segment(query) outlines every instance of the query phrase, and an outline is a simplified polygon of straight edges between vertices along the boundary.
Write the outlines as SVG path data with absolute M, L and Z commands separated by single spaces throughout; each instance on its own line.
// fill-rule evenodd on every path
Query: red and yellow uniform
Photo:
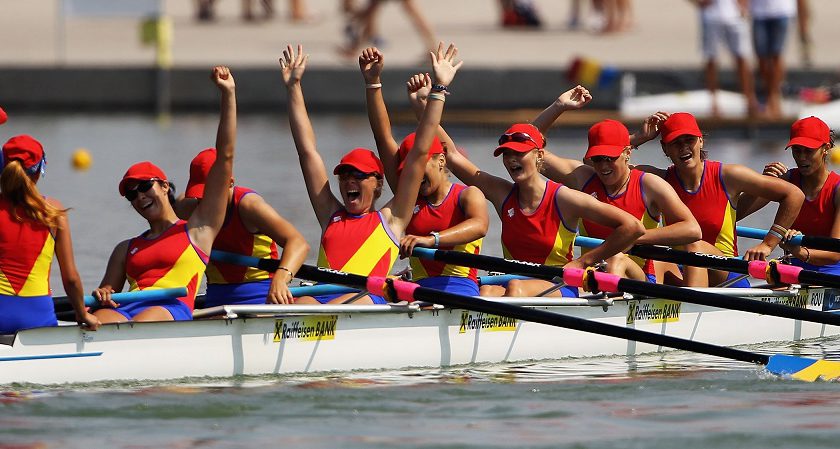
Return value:
M 235 186 L 233 192 L 233 202 L 226 215 L 224 223 L 213 244 L 213 249 L 260 258 L 270 258 L 277 259 L 279 254 L 276 243 L 269 237 L 265 235 L 252 233 L 246 228 L 239 213 L 239 206 L 243 197 L 249 194 L 257 194 L 252 189 Z M 274 274 L 255 268 L 219 262 L 212 262 L 208 264 L 206 273 L 208 284 L 224 284 L 250 282 L 270 279 Z
M 630 177 L 625 191 L 619 195 L 611 196 L 607 194 L 605 186 L 595 174 L 587 181 L 582 190 L 585 193 L 589 194 L 604 203 L 609 204 L 627 212 L 640 220 L 646 229 L 653 229 L 659 227 L 659 220 L 650 213 L 645 204 L 645 196 L 642 181 L 644 173 L 638 170 L 630 170 Z M 614 229 L 588 220 L 581 220 L 581 235 L 602 239 L 606 239 Z M 634 256 L 630 256 L 643 270 L 647 275 L 655 275 L 653 260 L 645 259 Z
M 390 272 L 399 255 L 399 245 L 397 240 L 392 234 L 379 210 L 359 216 L 350 214 L 343 209 L 333 214 L 322 236 L 318 260 L 318 266 L 365 276 L 387 276 Z
M 805 235 L 823 236 L 830 237 L 836 213 L 835 202 L 835 197 L 840 179 L 840 175 L 831 171 L 818 195 L 813 199 L 806 198 L 797 217 L 790 228 L 800 231 Z M 840 262 L 827 265 L 814 265 L 794 258 L 791 263 L 809 270 L 829 274 L 840 275 Z M 801 175 L 798 168 L 789 170 L 789 182 L 801 188 Z
M 188 233 L 186 221 L 179 220 L 159 236 L 153 239 L 144 238 L 144 234 L 134 238 L 129 242 L 125 264 L 126 275 L 130 285 L 129 291 L 186 287 L 188 291 L 188 296 L 177 298 L 192 311 L 194 307 L 195 298 L 201 277 L 205 271 L 209 257 L 192 243 Z
M 433 231 L 441 231 L 452 227 L 466 220 L 464 212 L 460 205 L 460 196 L 467 187 L 461 184 L 452 184 L 444 200 L 438 205 L 431 204 L 424 198 L 419 197 L 414 210 L 414 214 L 406 230 L 406 234 L 422 236 L 428 235 Z M 440 277 L 445 276 L 467 278 L 477 283 L 477 270 L 473 268 L 460 266 L 437 261 L 411 257 L 410 262 L 412 270 L 412 276 L 415 281 L 431 277 Z M 459 251 L 474 254 L 480 253 L 482 238 L 456 246 L 447 247 L 441 246 L 440 249 Z
M 702 240 L 714 245 L 727 257 L 734 257 L 738 255 L 735 229 L 736 225 L 736 211 L 731 202 L 723 181 L 722 162 L 705 160 L 704 164 L 703 173 L 699 187 L 695 192 L 687 191 L 676 174 L 673 166 L 668 168 L 665 179 L 670 183 L 682 201 L 686 204 L 701 227 L 702 233 Z
M 532 214 L 527 214 L 522 211 L 518 199 L 518 187 L 515 185 L 505 200 L 501 211 L 502 233 L 502 244 L 505 257 L 525 261 L 554 266 L 562 266 L 573 259 L 573 251 L 576 229 L 568 228 L 556 203 L 556 193 L 559 188 L 566 188 L 558 183 L 551 181 L 546 181 L 546 189 L 543 197 L 537 209 Z

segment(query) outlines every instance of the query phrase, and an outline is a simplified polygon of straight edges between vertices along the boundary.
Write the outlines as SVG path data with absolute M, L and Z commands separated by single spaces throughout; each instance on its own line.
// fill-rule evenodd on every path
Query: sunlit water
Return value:
M 24 447 L 212 448 L 249 447 L 524 447 L 690 448 L 725 447 L 837 447 L 840 392 L 835 383 L 808 383 L 776 379 L 756 366 L 693 354 L 678 352 L 634 358 L 601 358 L 462 367 L 439 370 L 421 369 L 294 376 L 268 376 L 214 379 L 188 379 L 176 382 L 73 385 L 47 388 L 30 385 L 7 386 L 0 400 L 0 449 Z M 38 186 L 73 209 L 70 213 L 77 263 L 88 291 L 98 283 L 115 243 L 144 231 L 144 222 L 117 192 L 117 183 L 129 164 L 146 159 L 159 164 L 182 190 L 186 183 L 189 161 L 198 151 L 214 144 L 215 115 L 175 116 L 168 128 L 145 116 L 78 116 L 15 117 L 0 129 L 2 139 L 18 133 L 32 133 L 46 145 L 49 161 L 47 176 Z M 235 168 L 237 183 L 256 189 L 316 246 L 320 232 L 309 204 L 284 115 L 270 116 L 241 116 Z M 320 149 L 329 169 L 348 148 L 374 145 L 364 116 L 321 116 L 314 119 Z M 728 140 L 712 136 L 706 140 L 710 157 L 759 169 L 770 160 L 790 161 L 780 142 Z M 500 161 L 490 155 L 500 129 L 490 127 L 449 129 L 457 141 L 483 169 L 504 176 Z M 840 345 L 834 339 L 755 347 L 750 350 L 836 358 Z M 554 130 L 549 136 L 550 148 L 561 155 L 579 158 L 585 150 L 586 136 Z M 632 156 L 635 163 L 668 164 L 656 142 L 650 142 Z M 88 172 L 74 172 L 70 166 L 71 153 L 81 147 L 93 153 L 93 165 Z M 492 217 L 484 253 L 500 255 L 498 220 Z M 748 218 L 746 225 L 766 226 L 772 211 Z M 57 295 L 63 294 L 56 268 L 51 279 Z M 395 134 L 402 136 L 410 129 L 398 127 Z

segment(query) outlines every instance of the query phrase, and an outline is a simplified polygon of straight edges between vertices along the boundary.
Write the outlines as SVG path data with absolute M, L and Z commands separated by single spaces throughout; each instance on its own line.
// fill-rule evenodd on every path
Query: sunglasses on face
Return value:
M 618 156 L 614 157 L 613 157 L 601 155 L 599 156 L 594 156 L 589 159 L 594 163 L 608 162 L 612 163 L 618 159 Z
M 352 178 L 360 181 L 368 178 L 372 176 L 376 176 L 376 173 L 368 173 L 357 170 L 347 170 L 339 173 L 339 179 L 347 179 Z
M 150 190 L 157 180 L 158 179 L 148 179 L 150 180 L 145 180 L 139 183 L 134 187 L 130 189 L 126 189 L 125 197 L 129 202 L 133 202 L 137 198 L 139 193 L 144 193 Z
M 533 137 L 526 133 L 522 132 L 516 132 L 514 133 L 507 133 L 500 136 L 498 143 L 502 145 L 509 142 L 514 142 L 521 143 L 530 142 L 534 144 L 536 148 L 542 148 Z

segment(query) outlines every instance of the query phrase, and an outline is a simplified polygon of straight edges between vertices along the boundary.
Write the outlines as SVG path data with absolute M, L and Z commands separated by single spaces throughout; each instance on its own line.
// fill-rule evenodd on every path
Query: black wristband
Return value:
M 433 84 L 431 88 L 432 93 L 433 92 L 444 92 L 448 93 L 449 91 L 448 87 L 444 85 L 440 84 Z

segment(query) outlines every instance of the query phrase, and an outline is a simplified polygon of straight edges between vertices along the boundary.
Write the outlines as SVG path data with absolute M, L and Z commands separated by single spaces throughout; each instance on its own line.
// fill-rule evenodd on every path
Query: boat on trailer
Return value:
M 0 384 L 29 383 L 44 385 L 106 381 L 166 380 L 189 377 L 282 374 L 428 367 L 617 355 L 626 356 L 661 351 L 668 348 L 460 309 L 452 309 L 430 304 L 402 303 L 382 305 L 258 305 L 222 306 L 196 311 L 194 321 L 108 324 L 93 332 L 71 324 L 26 330 L 0 338 Z M 840 335 L 840 327 L 653 298 L 591 296 L 583 298 L 489 298 L 485 299 L 541 309 L 595 321 L 724 346 L 807 339 Z M 840 308 L 840 289 L 792 287 L 788 290 L 752 289 L 699 289 L 830 313 Z

